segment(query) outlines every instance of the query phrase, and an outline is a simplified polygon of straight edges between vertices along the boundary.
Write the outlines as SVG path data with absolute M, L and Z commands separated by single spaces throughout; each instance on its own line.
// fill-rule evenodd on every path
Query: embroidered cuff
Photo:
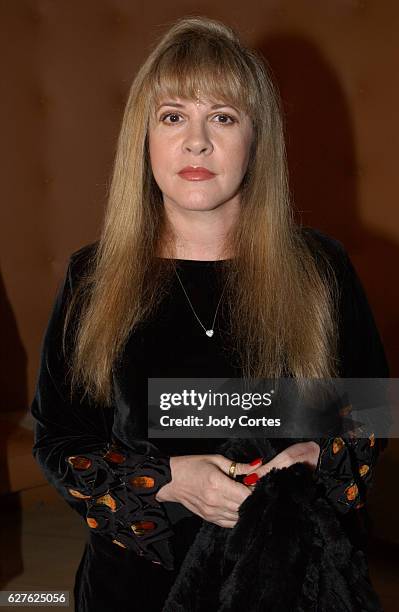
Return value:
M 152 562 L 161 564 L 167 569 L 173 569 L 173 557 L 168 539 L 173 535 L 171 524 L 162 504 L 154 498 L 161 487 L 171 481 L 170 460 L 168 456 L 148 456 L 135 453 L 112 442 L 105 449 L 93 452 L 70 456 L 65 459 L 68 465 L 68 470 L 62 481 L 70 496 L 86 501 L 87 509 L 86 521 L 90 528 L 112 540 L 115 545 L 132 550 Z
M 374 462 L 373 455 L 374 438 L 373 433 L 368 439 L 344 439 L 340 437 L 325 439 L 321 445 L 321 449 L 318 464 L 314 473 L 317 483 L 322 486 L 324 494 L 337 511 L 343 514 L 352 509 L 359 509 L 365 505 L 367 487 L 372 482 Z

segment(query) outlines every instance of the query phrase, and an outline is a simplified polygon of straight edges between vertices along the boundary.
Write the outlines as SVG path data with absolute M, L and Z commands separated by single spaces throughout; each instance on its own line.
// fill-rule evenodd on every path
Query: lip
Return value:
M 196 181 L 203 180 L 208 180 L 214 177 L 215 173 L 212 172 L 206 168 L 200 167 L 187 166 L 181 170 L 178 174 L 180 176 L 186 180 Z

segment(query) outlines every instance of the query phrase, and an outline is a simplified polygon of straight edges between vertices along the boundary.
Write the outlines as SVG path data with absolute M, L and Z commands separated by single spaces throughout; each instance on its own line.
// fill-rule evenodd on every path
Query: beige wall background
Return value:
M 98 237 L 121 118 L 131 81 L 155 41 L 174 20 L 185 15 L 203 15 L 221 20 L 239 30 L 245 42 L 261 51 L 270 63 L 282 95 L 287 129 L 287 143 L 292 192 L 298 218 L 343 241 L 364 284 L 388 354 L 392 376 L 399 376 L 398 268 L 399 262 L 399 230 L 397 153 L 399 142 L 399 85 L 397 77 L 399 4 L 393 0 L 282 0 L 205 2 L 201 1 L 148 2 L 121 0 L 3 0 L 0 5 L 0 54 L 2 65 L 2 192 L 0 233 L 1 267 L 0 303 L 1 321 L 1 419 L 0 460 L 1 491 L 19 491 L 40 481 L 41 476 L 30 463 L 31 422 L 27 413 L 36 380 L 41 340 L 58 285 L 70 253 Z M 399 543 L 399 528 L 390 512 L 398 495 L 393 489 L 399 462 L 399 447 L 395 439 L 382 459 L 371 503 L 378 534 Z

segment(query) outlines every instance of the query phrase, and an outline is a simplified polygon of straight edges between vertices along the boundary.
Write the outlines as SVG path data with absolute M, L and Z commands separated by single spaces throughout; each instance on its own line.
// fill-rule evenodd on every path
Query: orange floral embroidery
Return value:
M 111 450 L 104 455 L 104 459 L 113 463 L 120 464 L 124 462 L 125 462 L 126 458 L 125 456 L 118 452 Z
M 113 539 L 112 542 L 119 546 L 123 548 L 127 548 L 124 544 L 115 539 Z
M 358 488 L 356 484 L 353 484 L 351 485 L 345 489 L 346 496 L 348 500 L 348 501 L 352 501 L 357 497 L 358 493 Z
M 88 517 L 86 520 L 90 528 L 97 528 L 98 526 L 98 521 L 97 523 L 96 519 Z
M 90 499 L 91 497 L 92 496 L 86 495 L 85 495 L 76 490 L 72 489 L 68 489 L 69 493 L 74 497 L 81 499 Z
M 370 445 L 372 448 L 375 444 L 375 435 L 373 432 L 369 437 L 370 443 Z
M 136 488 L 150 488 L 154 487 L 155 482 L 154 478 L 147 476 L 138 476 L 130 479 L 129 481 L 132 486 Z
M 338 437 L 333 440 L 332 448 L 333 454 L 336 454 L 344 447 L 345 443 L 343 439 L 339 437 Z
M 370 468 L 369 467 L 367 464 L 360 465 L 359 472 L 361 476 L 365 476 L 368 472 Z
M 111 508 L 112 512 L 115 512 L 117 508 L 117 505 L 115 500 L 111 495 L 107 494 L 100 497 L 96 498 L 96 504 L 103 504 Z
M 86 470 L 90 468 L 92 464 L 92 462 L 89 458 L 82 456 L 72 456 L 68 458 L 68 462 L 76 469 L 79 470 Z
M 145 535 L 145 533 L 154 529 L 156 525 L 153 521 L 137 521 L 131 525 L 131 528 L 135 534 L 136 535 L 138 536 Z

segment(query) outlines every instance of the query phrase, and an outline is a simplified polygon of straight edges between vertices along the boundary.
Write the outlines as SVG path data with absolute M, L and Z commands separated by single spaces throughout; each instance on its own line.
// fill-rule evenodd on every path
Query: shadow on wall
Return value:
M 399 301 L 399 283 L 395 282 L 399 260 L 399 246 L 389 239 L 376 233 L 362 223 L 357 183 L 368 169 L 362 167 L 356 157 L 353 118 L 342 87 L 334 70 L 312 42 L 300 36 L 272 36 L 257 44 L 257 48 L 268 61 L 281 94 L 286 126 L 287 155 L 290 173 L 290 184 L 297 219 L 305 225 L 316 227 L 343 243 L 362 281 L 375 317 L 389 361 L 391 377 L 399 377 L 399 320 L 397 308 Z M 375 536 L 399 543 L 399 524 L 390 509 L 399 504 L 399 493 L 392 483 L 396 482 L 399 466 L 399 440 L 390 440 L 388 450 L 383 454 L 369 498 Z
M 399 261 L 399 246 L 388 238 L 377 234 L 362 223 L 358 191 L 358 182 L 367 171 L 356 158 L 353 119 L 350 108 L 337 76 L 331 66 L 321 55 L 319 49 L 306 39 L 290 36 L 269 38 L 257 46 L 271 66 L 281 93 L 286 124 L 287 153 L 290 172 L 290 184 L 297 216 L 303 224 L 316 227 L 343 242 L 363 283 L 385 346 L 390 365 L 392 377 L 399 377 L 399 318 L 396 313 L 399 300 L 399 283 L 394 282 Z
M 0 411 L 0 496 L 1 504 L 0 537 L 2 552 L 0 556 L 0 590 L 14 576 L 19 575 L 23 570 L 20 541 L 21 511 L 18 493 L 9 493 L 11 487 L 8 446 L 12 435 L 18 428 L 18 421 L 21 416 L 21 411 L 26 410 L 28 404 L 27 387 L 27 356 L 20 337 L 15 316 L 8 298 L 2 276 L 0 273 L 0 349 L 1 361 L 0 376 L 2 397 Z M 13 551 L 10 555 L 6 551 Z
M 0 273 L 0 331 L 1 335 L 0 352 L 1 365 L 0 374 L 0 380 L 2 399 L 0 409 L 0 415 L 17 411 L 25 410 L 28 402 L 27 379 L 27 357 L 26 352 L 19 334 L 17 322 L 10 302 L 7 295 L 1 272 Z

